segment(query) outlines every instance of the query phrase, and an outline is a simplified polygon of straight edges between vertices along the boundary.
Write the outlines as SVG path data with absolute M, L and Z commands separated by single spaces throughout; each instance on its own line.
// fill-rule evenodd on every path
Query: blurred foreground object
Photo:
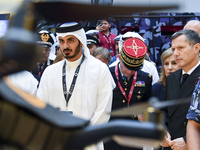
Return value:
M 102 18 L 107 16 L 116 15 L 129 15 L 136 12 L 156 10 L 166 9 L 173 8 L 177 8 L 177 5 L 154 6 L 151 7 L 147 6 L 136 6 L 128 7 L 122 6 L 124 7 L 114 6 L 101 6 L 70 3 L 64 2 L 30 2 L 24 1 L 22 5 L 17 12 L 11 21 L 12 21 L 11 25 L 6 34 L 0 41 L 0 76 L 1 77 L 8 74 L 27 69 L 30 70 L 33 64 L 37 61 L 39 57 L 41 52 L 35 44 L 35 35 L 34 33 L 36 22 L 37 21 L 45 19 L 49 23 L 54 23 L 72 21 L 89 20 L 87 19 Z M 4 7 L 11 5 L 10 1 L 2 1 Z M 16 2 L 14 6 L 16 7 L 22 2 Z M 103 11 L 95 11 L 97 10 L 105 10 Z M 14 8 L 7 8 L 14 10 Z M 58 11 L 51 11 L 53 10 L 60 10 Z M 39 15 L 37 17 L 36 11 Z
M 151 122 L 139 122 L 124 120 L 113 121 L 109 123 L 96 126 L 89 126 L 89 121 L 78 118 L 66 113 L 63 113 L 38 99 L 20 90 L 7 81 L 0 78 L 0 85 L 0 148 L 7 149 L 7 148 L 24 149 L 51 150 L 63 150 L 82 149 L 86 146 L 97 142 L 105 138 L 112 137 L 120 144 L 133 147 L 153 146 L 157 149 L 165 134 L 164 127 L 159 124 Z M 39 59 L 41 50 L 37 48 L 36 43 L 35 35 L 34 33 L 36 21 L 43 19 L 47 20 L 49 22 L 59 22 L 76 21 L 88 19 L 101 18 L 111 15 L 129 15 L 136 12 L 155 10 L 169 8 L 175 8 L 178 6 L 166 6 L 162 7 L 158 6 L 154 7 L 138 7 L 140 6 L 131 7 L 93 6 L 60 2 L 48 2 L 28 3 L 24 2 L 14 17 L 7 33 L 0 41 L 0 77 L 23 70 L 31 69 L 34 64 Z M 104 10 L 103 13 L 95 10 Z M 38 13 L 40 17 L 37 16 L 36 12 Z M 60 10 L 58 11 L 51 11 L 53 10 Z
M 138 12 L 149 11 L 167 9 L 174 8 L 178 8 L 178 5 L 174 4 L 151 6 L 143 5 L 125 6 L 112 6 L 92 5 L 81 4 L 76 3 L 62 2 L 56 2 L 50 1 L 52 2 L 42 2 L 34 3 L 34 5 L 38 13 L 42 15 L 46 20 L 56 22 L 81 21 L 79 20 L 82 20 L 99 19 L 110 16 L 115 15 L 131 15 L 134 13 Z M 53 10 L 60 10 L 58 11 L 51 11 Z M 96 11 L 98 10 L 104 10 L 102 11 Z M 64 16 L 66 17 L 61 17 Z
M 78 150 L 82 149 L 86 146 L 99 141 L 106 138 L 112 138 L 121 145 L 133 147 L 141 147 L 144 145 L 153 147 L 158 148 L 160 143 L 164 137 L 165 131 L 163 126 L 150 122 L 143 122 L 124 120 L 120 120 L 112 121 L 107 124 L 98 125 L 94 126 L 89 126 L 89 121 L 75 117 L 70 114 L 61 112 L 57 109 L 56 109 L 40 100 L 20 90 L 16 87 L 11 84 L 6 78 L 0 80 L 0 93 L 1 97 L 0 104 L 0 147 L 4 148 L 11 147 L 18 149 L 56 150 Z
M 119 109 L 118 109 L 112 112 L 111 111 L 111 116 L 132 116 L 134 114 L 140 114 L 147 110 L 148 109 L 150 111 L 156 111 L 157 113 L 157 110 L 171 106 L 178 105 L 180 104 L 182 99 L 169 101 L 159 101 L 158 98 L 154 97 L 152 97 L 148 100 L 150 101 L 140 103 L 138 104 L 131 105 L 130 107 L 126 108 L 127 107 Z M 190 99 L 188 99 L 183 103 L 190 103 Z
M 1 39 L 0 40 L 0 71 L 0 77 L 13 73 L 24 70 L 28 70 L 31 69 L 34 64 L 38 59 L 41 53 L 41 50 L 37 47 L 36 42 L 36 37 L 34 32 L 33 32 L 35 28 L 35 22 L 36 14 L 33 10 L 33 6 L 31 4 L 25 3 L 19 8 L 19 10 L 15 16 L 13 17 L 10 28 L 8 30 L 6 35 Z

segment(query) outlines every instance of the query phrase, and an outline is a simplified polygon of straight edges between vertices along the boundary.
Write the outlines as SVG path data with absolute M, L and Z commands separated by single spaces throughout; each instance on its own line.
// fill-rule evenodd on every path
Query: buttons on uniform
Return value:
M 124 100 L 121 102 L 125 103 L 127 101 Z
M 123 89 L 126 91 L 127 91 L 127 88 Z
M 137 99 L 140 99 L 142 97 L 140 95 L 137 95 Z M 142 93 L 139 91 L 138 91 L 138 94 Z
M 188 125 L 186 124 L 188 123 L 184 122 L 184 126 Z

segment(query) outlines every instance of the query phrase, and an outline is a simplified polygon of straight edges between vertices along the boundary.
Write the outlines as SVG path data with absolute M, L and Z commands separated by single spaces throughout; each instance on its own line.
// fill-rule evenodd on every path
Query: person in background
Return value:
M 200 21 L 196 20 L 191 20 L 189 21 L 188 21 L 186 25 L 185 24 L 184 29 L 189 29 L 195 31 L 197 34 L 198 32 L 199 37 L 200 35 Z
M 87 46 L 90 51 L 91 56 L 92 55 L 94 50 L 98 47 L 99 43 L 99 40 L 93 36 L 92 36 L 88 34 L 86 34 L 87 40 Z
M 99 42 L 100 40 L 99 46 L 107 48 L 110 52 L 112 57 L 116 55 L 115 44 L 114 37 L 115 39 L 116 35 L 110 32 L 110 30 L 111 24 L 109 19 L 107 18 L 103 19 L 102 18 L 102 23 L 97 26 L 96 29 L 97 30 L 101 32 L 98 33 L 99 37 Z
M 200 110 L 199 98 L 200 94 L 199 95 L 200 87 L 200 82 L 198 77 L 196 84 L 197 83 L 194 91 L 192 96 L 190 108 L 189 107 L 188 113 L 186 117 L 188 120 L 187 128 L 186 132 L 186 136 L 187 142 L 188 150 L 199 150 L 200 148 L 200 113 L 199 114 Z M 200 37 L 200 21 L 196 20 L 190 20 L 184 27 L 184 29 L 190 29 L 198 33 Z
M 71 22 L 67 23 L 63 23 L 60 27 L 56 28 L 57 37 L 60 45 L 61 51 L 65 59 L 54 64 L 46 68 L 42 76 L 40 84 L 37 93 L 37 97 L 58 109 L 65 112 L 70 111 L 75 116 L 85 119 L 90 120 L 90 125 L 95 125 L 105 123 L 107 123 L 110 117 L 111 108 L 112 102 L 112 92 L 115 84 L 107 66 L 92 56 L 90 53 L 86 43 L 87 41 L 85 32 L 81 23 L 75 22 Z M 97 144 L 87 147 L 87 149 L 92 150 L 98 149 L 103 150 L 103 146 L 102 142 L 97 143 Z
M 200 148 L 200 115 L 200 81 L 198 77 L 196 86 L 192 96 L 190 108 L 189 107 L 188 113 L 186 117 L 188 120 L 187 128 L 186 132 L 186 136 L 187 142 L 188 150 L 199 150 Z
M 142 66 L 142 71 L 146 72 L 151 74 L 152 76 L 153 82 L 152 80 L 152 85 L 158 81 L 159 79 L 158 71 L 157 70 L 155 66 L 150 62 L 146 60 L 144 60 L 143 67 Z M 121 52 L 122 46 L 122 42 L 120 42 L 124 40 L 122 39 L 129 37 L 138 38 L 144 42 L 146 40 L 137 33 L 135 32 L 126 32 L 125 34 L 120 37 L 119 46 L 119 53 Z M 116 61 L 114 61 L 111 65 L 110 63 L 109 67 L 113 67 L 114 66 L 118 63 L 119 63 L 119 59 L 117 55 Z
M 107 51 L 109 50 L 103 47 L 99 47 L 94 50 L 92 55 L 96 58 L 103 62 L 104 63 L 108 66 L 111 60 L 111 55 L 109 51 Z
M 52 46 L 49 48 L 51 49 L 49 55 L 48 59 L 53 60 L 55 60 L 56 56 L 56 43 L 57 43 L 55 35 L 53 33 L 49 33 L 51 37 L 53 40 Z
M 115 44 L 116 55 L 120 54 L 119 53 L 119 41 L 122 35 L 119 35 L 114 38 Z
M 118 35 L 118 36 L 114 38 L 115 44 L 116 55 L 111 58 L 111 60 L 110 64 L 111 64 L 116 61 L 119 54 L 119 43 L 120 37 L 123 35 Z
M 99 31 L 97 30 L 96 30 L 90 29 L 92 30 L 88 30 L 86 33 L 86 35 L 90 35 L 98 39 L 99 41 L 99 34 L 98 36 Z
M 61 50 L 57 55 L 55 60 L 54 60 L 53 64 L 65 59 L 65 58 L 62 53 Z
M 156 66 L 155 62 L 152 61 L 150 57 L 150 49 L 148 47 L 147 55 L 146 53 L 145 60 L 146 60 L 150 62 L 156 67 Z
M 156 97 L 161 101 L 163 100 L 165 84 L 166 80 L 166 77 L 173 72 L 179 69 L 180 69 L 177 64 L 174 55 L 173 57 L 173 52 L 171 48 L 170 48 L 166 50 L 165 50 L 161 56 L 162 65 L 160 78 L 159 81 L 152 86 L 152 95 L 150 95 Z
M 39 60 L 35 66 L 32 70 L 33 71 L 31 71 L 35 78 L 40 82 L 40 79 L 43 73 L 47 66 L 48 66 L 52 64 L 53 64 L 53 60 L 48 59 L 51 49 L 50 48 L 53 44 L 54 43 L 53 39 L 50 35 L 48 31 L 44 30 L 43 30 L 38 33 L 38 40 L 37 42 L 38 46 L 41 46 L 43 51 L 41 56 Z
M 200 75 L 199 50 L 200 52 L 200 40 L 199 36 L 194 30 L 185 29 L 174 33 L 171 38 L 172 42 L 172 46 L 173 54 L 178 65 L 181 69 L 178 70 L 172 73 L 167 77 L 166 82 L 164 96 L 163 100 L 171 102 L 172 101 L 178 101 L 179 99 L 179 104 L 167 107 L 164 111 L 165 111 L 166 117 L 165 123 L 168 128 L 168 131 L 165 138 L 161 144 L 164 148 L 164 150 L 172 149 L 177 150 L 187 150 L 186 133 L 186 128 L 188 120 L 187 121 L 186 117 L 190 104 L 186 103 L 188 99 L 191 99 L 195 86 L 197 79 Z
M 55 55 L 57 55 L 60 51 L 60 47 L 58 41 L 55 45 Z

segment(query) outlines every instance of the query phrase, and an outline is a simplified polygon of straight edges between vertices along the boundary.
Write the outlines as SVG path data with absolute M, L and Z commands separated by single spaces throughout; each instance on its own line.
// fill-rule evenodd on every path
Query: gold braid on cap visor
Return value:
M 122 49 L 120 55 L 121 57 L 121 58 L 126 65 L 133 67 L 137 67 L 141 66 L 145 58 L 144 55 L 139 61 L 139 59 L 131 57 L 132 58 L 134 59 L 127 58 L 127 57 Z

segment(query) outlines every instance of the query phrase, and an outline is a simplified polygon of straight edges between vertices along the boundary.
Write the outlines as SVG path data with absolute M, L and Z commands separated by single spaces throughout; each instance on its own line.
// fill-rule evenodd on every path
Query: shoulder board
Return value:
M 148 76 L 150 79 L 152 75 L 149 73 Z

